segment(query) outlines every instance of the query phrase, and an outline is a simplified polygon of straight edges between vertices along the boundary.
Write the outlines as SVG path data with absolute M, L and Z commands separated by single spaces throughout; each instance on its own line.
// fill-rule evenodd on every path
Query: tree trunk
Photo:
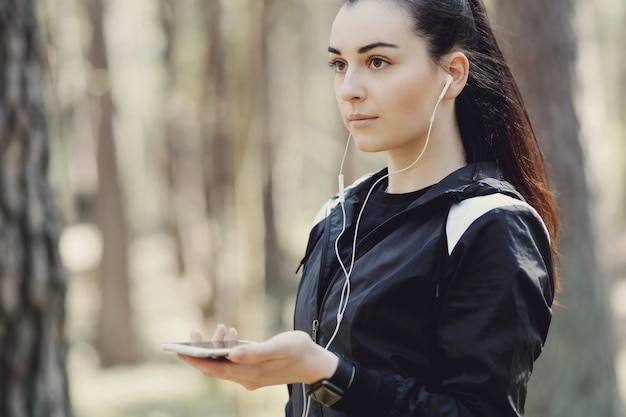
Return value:
M 557 298 L 562 306 L 554 308 L 554 319 L 544 354 L 540 359 L 529 390 L 528 416 L 573 417 L 603 416 L 612 417 L 622 416 L 618 392 L 616 388 L 615 355 L 605 278 L 595 249 L 595 233 L 592 221 L 590 204 L 591 198 L 585 175 L 585 162 L 579 138 L 580 129 L 574 107 L 574 95 L 577 40 L 573 28 L 574 0 L 500 1 L 496 5 L 497 22 L 506 30 L 501 33 L 509 52 L 512 68 L 519 81 L 538 134 L 542 141 L 552 181 L 561 208 L 562 230 L 559 246 L 562 257 L 561 272 L 563 287 Z
M 163 104 L 164 144 L 165 150 L 162 164 L 165 180 L 166 205 L 163 210 L 167 229 L 174 241 L 177 270 L 181 277 L 186 271 L 184 248 L 179 220 L 180 214 L 178 199 L 178 183 L 177 166 L 180 160 L 181 148 L 180 139 L 184 134 L 178 126 L 175 114 L 172 114 L 173 101 L 175 101 L 176 89 L 176 65 L 174 57 L 177 2 L 173 0 L 160 0 L 159 15 L 165 42 L 165 48 L 163 56 L 163 63 L 166 74 L 166 99 Z
M 91 43 L 90 60 L 92 65 L 89 82 L 91 85 L 90 94 L 93 132 L 97 142 L 97 161 L 98 179 L 97 216 L 103 239 L 103 249 L 101 265 L 101 275 L 102 305 L 98 335 L 98 348 L 102 365 L 107 366 L 132 363 L 136 360 L 134 349 L 128 278 L 127 229 L 115 147 L 115 138 L 113 126 L 114 109 L 109 82 L 109 72 L 104 29 L 104 0 L 89 0 L 88 9 L 93 30 Z
M 272 113 L 270 65 L 270 36 L 274 21 L 278 15 L 276 6 L 285 7 L 273 0 L 263 0 L 262 4 L 259 46 L 256 59 L 256 80 L 260 141 L 260 163 L 263 180 L 262 188 L 264 223 L 264 264 L 265 294 L 272 297 L 272 301 L 277 308 L 269 312 L 273 316 L 268 318 L 271 332 L 280 331 L 282 324 L 283 305 L 292 290 L 285 282 L 285 254 L 280 244 L 277 229 L 275 203 L 275 187 L 273 174 L 276 162 L 276 155 L 275 148 L 281 140 L 277 127 L 272 126 Z
M 4 417 L 61 417 L 71 415 L 65 366 L 64 315 L 64 299 L 67 284 L 57 247 L 60 230 L 60 223 L 48 178 L 48 140 L 43 106 L 41 53 L 32 2 L 28 0 L 0 0 L 0 309 L 0 415 Z
M 233 267 L 233 259 L 239 253 L 238 246 L 234 242 L 236 233 L 234 191 L 235 184 L 234 171 L 234 146 L 230 131 L 228 116 L 230 97 L 228 89 L 228 80 L 226 75 L 227 58 L 225 52 L 225 40 L 222 34 L 224 15 L 220 1 L 212 1 L 202 6 L 206 16 L 207 46 L 204 87 L 201 105 L 200 123 L 203 170 L 203 182 L 205 202 L 210 225 L 209 229 L 211 246 L 207 264 L 207 272 L 214 288 L 213 297 L 203 309 L 206 318 L 215 315 L 222 321 L 235 325 L 237 318 L 237 306 L 240 301 L 238 295 L 237 274 Z

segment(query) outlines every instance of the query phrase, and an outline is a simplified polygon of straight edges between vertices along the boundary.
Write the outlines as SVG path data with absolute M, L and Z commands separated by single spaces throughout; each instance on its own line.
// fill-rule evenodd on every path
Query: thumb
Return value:
M 237 346 L 231 349 L 229 353 L 228 358 L 231 362 L 252 364 L 278 359 L 282 356 L 280 351 L 279 351 L 271 344 L 266 341 L 259 343 L 248 343 Z

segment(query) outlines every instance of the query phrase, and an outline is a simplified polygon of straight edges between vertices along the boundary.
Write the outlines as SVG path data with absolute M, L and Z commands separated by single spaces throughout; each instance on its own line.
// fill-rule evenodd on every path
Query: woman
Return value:
M 359 150 L 387 153 L 387 167 L 343 190 L 327 203 L 311 232 L 305 256 L 295 312 L 295 331 L 283 333 L 263 343 L 235 348 L 227 361 L 182 358 L 211 376 L 235 381 L 250 389 L 277 384 L 289 384 L 290 400 L 286 408 L 286 416 L 445 416 L 502 417 L 523 415 L 527 383 L 548 331 L 556 279 L 552 263 L 558 228 L 558 213 L 549 190 L 543 158 L 517 88 L 490 29 L 481 0 L 344 0 L 332 27 L 329 50 L 330 64 L 336 73 L 334 85 L 339 111 Z M 212 340 L 236 339 L 237 331 L 219 325 Z

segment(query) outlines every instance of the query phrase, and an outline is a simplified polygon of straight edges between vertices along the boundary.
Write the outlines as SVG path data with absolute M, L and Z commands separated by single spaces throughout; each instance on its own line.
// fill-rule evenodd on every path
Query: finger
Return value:
M 239 346 L 232 349 L 229 355 L 229 359 L 233 362 L 242 363 L 255 363 L 272 360 L 277 360 L 287 358 L 292 358 L 303 355 L 308 351 L 315 348 L 315 344 L 306 333 L 295 331 L 289 331 L 277 335 L 264 342 L 260 343 L 248 344 Z
M 223 341 L 225 338 L 228 332 L 228 330 L 225 325 L 222 324 L 218 324 L 215 329 L 213 334 L 210 340 L 213 342 L 219 341 Z
M 203 338 L 203 337 L 200 331 L 196 329 L 195 329 L 191 331 L 191 342 L 194 343 L 198 343 L 202 342 Z
M 228 340 L 238 340 L 238 331 L 234 328 L 231 327 L 229 330 L 228 336 Z
M 258 363 L 266 361 L 280 359 L 286 355 L 281 347 L 277 347 L 275 343 L 271 339 L 265 342 L 242 345 L 234 347 L 229 353 L 228 358 L 231 362 L 238 363 Z

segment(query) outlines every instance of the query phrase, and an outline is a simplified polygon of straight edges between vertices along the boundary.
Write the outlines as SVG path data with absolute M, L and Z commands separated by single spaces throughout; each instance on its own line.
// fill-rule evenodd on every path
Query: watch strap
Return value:
M 329 382 L 343 390 L 344 393 L 350 388 L 354 379 L 355 373 L 355 366 L 350 362 L 341 356 L 337 355 L 339 360 L 337 367 L 334 373 L 328 380 Z
M 330 406 L 341 400 L 346 392 L 351 386 L 355 376 L 356 370 L 355 366 L 337 354 L 339 360 L 337 367 L 334 373 L 330 378 L 321 380 L 310 386 L 307 392 L 308 396 L 325 405 Z

